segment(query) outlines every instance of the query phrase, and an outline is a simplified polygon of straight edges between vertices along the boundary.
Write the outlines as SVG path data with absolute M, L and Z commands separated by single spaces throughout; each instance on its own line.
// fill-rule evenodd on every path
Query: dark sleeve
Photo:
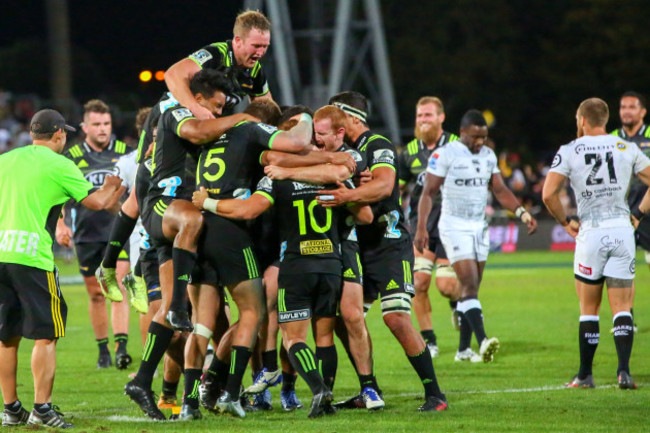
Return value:
M 376 168 L 383 167 L 388 167 L 397 172 L 397 155 L 395 147 L 386 138 L 381 137 L 373 140 L 367 145 L 366 153 L 368 160 L 368 165 L 371 172 Z
M 402 153 L 398 156 L 398 177 L 400 185 L 406 184 L 410 181 L 411 177 L 411 173 L 410 168 L 408 164 L 408 156 L 409 154 L 407 149 L 404 149 Z
M 251 75 L 253 82 L 252 96 L 255 97 L 262 96 L 268 93 L 269 89 L 267 79 L 264 71 L 259 61 L 252 70 Z
M 245 126 L 249 137 L 249 143 L 254 143 L 255 146 L 263 150 L 267 150 L 272 148 L 273 139 L 279 132 L 276 127 L 263 123 L 248 122 Z
M 163 127 L 168 130 L 172 131 L 176 135 L 182 138 L 180 135 L 180 129 L 183 123 L 191 119 L 195 119 L 194 115 L 192 114 L 190 110 L 181 106 L 170 109 L 163 114 L 162 119 Z
M 212 43 L 214 44 L 207 45 L 189 55 L 188 58 L 193 61 L 202 69 L 217 69 L 221 67 L 223 63 L 223 57 L 227 51 L 227 45 L 224 43 Z M 224 53 L 224 46 L 226 51 Z

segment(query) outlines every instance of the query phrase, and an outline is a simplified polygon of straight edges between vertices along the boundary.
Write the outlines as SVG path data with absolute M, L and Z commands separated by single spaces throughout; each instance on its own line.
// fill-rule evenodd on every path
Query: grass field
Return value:
M 616 386 L 616 357 L 613 339 L 609 332 L 612 316 L 605 298 L 600 316 L 601 338 L 594 365 L 594 377 L 598 388 L 591 390 L 564 389 L 562 385 L 578 371 L 577 327 L 579 310 L 573 286 L 571 253 L 523 252 L 514 254 L 495 254 L 490 256 L 480 293 L 488 336 L 499 336 L 502 345 L 492 364 L 454 363 L 458 333 L 451 327 L 448 303 L 436 292 L 431 293 L 434 312 L 434 323 L 441 354 L 434 362 L 437 376 L 451 408 L 443 413 L 417 413 L 423 394 L 419 381 L 398 344 L 383 324 L 378 304 L 368 315 L 368 326 L 373 338 L 376 371 L 387 405 L 383 411 L 372 413 L 364 411 L 343 411 L 331 417 L 308 421 L 306 409 L 286 414 L 279 406 L 279 389 L 272 389 L 275 409 L 271 412 L 251 414 L 244 420 L 204 413 L 204 419 L 190 423 L 156 423 L 149 421 L 122 392 L 129 371 L 98 371 L 95 367 L 97 352 L 87 313 L 87 300 L 83 286 L 63 286 L 69 310 L 66 337 L 59 342 L 57 375 L 53 400 L 81 431 L 150 432 L 256 431 L 376 432 L 463 431 L 527 431 L 582 431 L 595 432 L 618 431 L 648 431 L 650 399 L 650 297 L 648 291 L 650 272 L 639 255 L 637 259 L 637 295 L 635 307 L 639 325 L 631 362 L 631 372 L 640 388 L 636 391 L 621 391 Z M 343 350 L 339 346 L 339 371 L 334 392 L 337 401 L 358 392 L 358 382 Z M 29 360 L 31 343 L 24 340 L 19 359 L 19 395 L 28 408 L 33 398 Z M 135 360 L 140 351 L 136 317 L 132 315 L 129 349 Z M 310 394 L 306 384 L 298 379 L 297 390 L 304 405 L 310 404 Z M 153 391 L 160 392 L 161 379 L 155 379 Z M 62 273 L 74 272 L 73 266 L 66 266 Z M 251 383 L 248 373 L 244 382 Z

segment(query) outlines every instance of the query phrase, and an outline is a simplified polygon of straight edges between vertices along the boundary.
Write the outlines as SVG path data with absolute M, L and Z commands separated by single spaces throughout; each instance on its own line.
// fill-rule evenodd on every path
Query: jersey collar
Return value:
M 647 127 L 647 125 L 646 124 L 642 124 L 642 125 L 634 136 L 644 136 L 645 131 Z M 621 138 L 628 139 L 626 138 L 630 138 L 625 131 L 624 128 L 621 127 L 620 129 L 621 133 Z
M 367 130 L 362 133 L 357 139 L 354 144 L 354 148 L 356 149 L 360 149 L 365 144 L 369 137 L 373 135 L 373 133 L 369 130 Z

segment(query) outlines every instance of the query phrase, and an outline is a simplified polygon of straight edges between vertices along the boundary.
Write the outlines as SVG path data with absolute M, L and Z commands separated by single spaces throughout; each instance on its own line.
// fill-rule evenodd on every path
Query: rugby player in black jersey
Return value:
M 63 218 L 59 219 L 57 226 L 56 237 L 58 243 L 65 246 L 74 246 L 89 297 L 89 314 L 94 334 L 99 347 L 98 368 L 106 368 L 113 365 L 108 347 L 109 319 L 106 308 L 106 300 L 94 275 L 108 242 L 111 222 L 119 207 L 110 210 L 94 211 L 85 208 L 78 204 L 71 206 L 73 230 L 65 225 Z M 93 184 L 95 189 L 101 187 L 105 176 L 115 174 L 115 165 L 119 158 L 130 150 L 125 143 L 116 139 L 112 134 L 112 118 L 109 107 L 102 100 L 90 100 L 84 106 L 84 121 L 81 127 L 86 135 L 85 141 L 72 147 L 64 154 L 78 166 L 86 178 Z M 123 299 L 124 289 L 116 284 L 105 295 L 114 302 L 111 306 L 111 323 L 117 348 L 116 353 L 116 366 L 121 369 L 127 368 L 131 362 L 131 358 L 127 351 L 129 310 L 128 302 Z M 119 248 L 117 254 L 122 254 L 117 274 L 122 278 L 129 270 L 128 255 Z
M 153 107 L 143 126 L 139 140 L 137 162 L 142 164 L 147 145 L 152 142 L 153 125 L 157 124 L 161 113 L 168 107 L 178 102 L 187 108 L 199 119 L 211 119 L 216 116 L 196 102 L 189 87 L 190 80 L 198 71 L 206 69 L 217 70 L 227 74 L 231 79 L 232 87 L 226 96 L 224 114 L 230 114 L 233 107 L 247 95 L 252 100 L 259 98 L 271 98 L 266 77 L 260 62 L 269 45 L 271 24 L 263 14 L 257 11 L 244 11 L 238 15 L 233 31 L 234 37 L 232 41 L 214 43 L 206 46 L 174 64 L 165 72 L 165 80 L 169 89 Z M 110 238 L 109 247 L 112 243 L 117 247 L 106 251 L 104 267 L 110 269 L 105 278 L 105 284 L 116 288 L 117 282 L 112 276 L 112 266 L 119 252 L 115 249 L 125 243 L 133 229 L 138 216 L 129 214 L 125 217 L 120 216 L 114 229 L 115 236 Z
M 419 99 L 416 105 L 415 138 L 406 145 L 399 158 L 398 178 L 403 201 L 407 196 L 409 200 L 409 230 L 413 237 L 417 223 L 417 211 L 428 161 L 432 152 L 447 143 L 458 139 L 457 135 L 441 129 L 445 118 L 444 106 L 438 97 L 426 96 Z M 459 297 L 458 283 L 453 269 L 450 265 L 438 234 L 437 225 L 440 215 L 440 207 L 441 199 L 438 199 L 428 221 L 428 227 L 430 235 L 430 246 L 421 254 L 414 248 L 414 281 L 415 295 L 413 299 L 413 308 L 423 337 L 431 354 L 432 358 L 438 356 L 437 340 L 432 325 L 432 311 L 429 295 L 429 289 L 435 261 L 435 284 L 442 295 L 450 299 L 451 309 L 455 313 L 455 304 Z M 452 313 L 452 321 L 457 330 L 459 326 L 457 315 Z M 470 352 L 463 354 L 459 360 L 471 360 Z M 480 361 L 480 357 L 475 356 L 473 360 Z
M 231 365 L 224 391 L 215 404 L 218 409 L 241 417 L 245 416 L 239 401 L 241 382 L 261 322 L 266 312 L 260 272 L 254 252 L 252 239 L 246 225 L 208 213 L 204 215 L 205 222 L 199 249 L 199 270 L 192 275 L 192 283 L 198 287 L 192 298 L 196 329 L 185 352 L 192 355 L 185 363 L 186 392 L 180 419 L 195 419 L 200 417 L 198 397 L 192 391 L 198 388 L 203 360 L 201 355 L 211 335 L 211 329 L 204 325 L 203 319 L 212 320 L 216 309 L 213 300 L 219 283 L 227 287 L 239 309 L 239 321 L 232 337 L 231 350 Z M 280 131 L 267 123 L 241 122 L 227 131 L 217 140 L 204 148 L 199 158 L 197 172 L 197 183 L 205 193 L 218 200 L 232 198 L 244 199 L 250 196 L 261 171 L 259 164 L 260 153 L 265 149 L 297 153 L 307 150 L 312 135 L 311 118 L 307 116 L 297 126 L 288 131 Z M 272 100 L 253 101 L 245 111 L 275 124 L 280 114 L 280 109 Z
M 363 406 L 371 410 L 381 409 L 385 406 L 373 372 L 371 342 L 364 318 L 363 291 L 363 276 L 355 226 L 345 226 L 341 237 L 343 268 L 343 286 L 340 304 L 340 320 L 337 320 L 337 334 L 341 339 L 359 378 L 361 402 Z M 316 141 L 325 151 L 349 153 L 356 163 L 356 169 L 352 173 L 343 165 L 320 165 L 290 168 L 271 166 L 265 167 L 265 173 L 274 180 L 288 179 L 316 183 L 332 183 L 350 178 L 351 174 L 357 176 L 366 169 L 366 161 L 364 155 L 344 143 L 345 131 L 345 113 L 337 106 L 329 105 L 318 109 L 314 115 L 314 128 Z M 336 356 L 335 346 L 317 349 L 316 356 L 318 360 Z M 323 376 L 333 384 L 334 373 L 323 371 Z
M 333 412 L 331 406 L 332 394 L 317 367 L 313 352 L 305 343 L 310 321 L 314 324 L 316 347 L 328 347 L 333 345 L 333 333 L 337 303 L 340 295 L 342 270 L 339 231 L 339 210 L 324 208 L 316 203 L 316 197 L 322 185 L 290 181 L 273 181 L 266 176 L 259 183 L 256 192 L 246 200 L 206 200 L 204 195 L 195 192 L 195 204 L 227 218 L 238 219 L 251 219 L 258 216 L 274 203 L 284 217 L 280 220 L 281 248 L 282 253 L 279 276 L 278 315 L 283 337 L 283 343 L 288 350 L 292 364 L 308 384 L 314 396 L 309 417 L 313 417 Z M 353 206 L 348 208 L 354 213 L 358 223 L 369 223 L 372 219 L 372 212 L 368 206 Z M 328 371 L 330 367 L 322 364 L 322 371 Z
M 189 81 L 196 72 L 203 69 L 214 69 L 227 72 L 237 85 L 228 95 L 225 108 L 230 109 L 248 95 L 251 99 L 262 98 L 272 99 L 260 61 L 265 54 L 270 44 L 270 36 L 271 24 L 261 12 L 248 10 L 239 14 L 235 21 L 232 40 L 210 44 L 172 65 L 165 73 L 165 81 L 170 91 L 181 104 L 189 109 L 198 119 L 208 119 L 214 117 L 212 113 L 195 102 L 189 88 Z
M 203 217 L 189 201 L 194 185 L 186 180 L 186 159 L 190 153 L 221 136 L 224 131 L 224 119 L 197 120 L 188 109 L 177 103 L 162 113 L 157 129 L 157 139 L 154 146 L 151 168 L 151 182 L 143 207 L 143 223 L 153 245 L 157 249 L 160 266 L 159 271 L 162 294 L 162 302 L 151 323 L 143 358 L 137 376 L 125 386 L 126 393 L 152 418 L 160 419 L 165 418 L 155 405 L 151 388 L 153 374 L 169 343 L 174 329 L 191 330 L 192 325 L 188 317 L 185 302 L 187 284 L 196 259 L 197 240 L 203 223 Z M 221 73 L 212 70 L 198 72 L 190 84 L 195 98 L 203 106 L 211 110 L 218 116 L 221 112 L 225 103 L 226 95 L 231 89 L 230 81 Z M 230 127 L 242 120 L 255 119 L 246 114 L 228 116 Z
M 397 154 L 395 148 L 389 140 L 370 131 L 366 121 L 368 109 L 366 98 L 358 92 L 346 91 L 333 96 L 329 102 L 341 108 L 346 114 L 345 130 L 347 139 L 354 143 L 353 147 L 365 155 L 372 179 L 355 189 L 340 188 L 320 193 L 331 195 L 332 200 L 318 202 L 325 206 L 337 206 L 348 203 L 371 204 L 375 215 L 372 224 L 358 227 L 357 232 L 364 275 L 364 296 L 367 301 L 375 301 L 380 294 L 384 322 L 402 346 L 408 359 L 420 378 L 424 387 L 426 400 L 419 411 L 441 411 L 447 408 L 446 398 L 439 388 L 430 355 L 423 338 L 416 330 L 410 320 L 411 299 L 414 294 L 412 279 L 413 249 L 399 202 L 399 189 L 397 177 Z

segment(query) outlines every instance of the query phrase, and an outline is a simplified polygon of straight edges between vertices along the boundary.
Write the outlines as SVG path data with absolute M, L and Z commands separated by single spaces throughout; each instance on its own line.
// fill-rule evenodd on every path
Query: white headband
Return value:
M 366 122 L 367 114 L 366 112 L 357 108 L 350 106 L 350 105 L 339 102 L 333 102 L 333 105 L 335 105 L 348 114 L 359 119 L 365 123 Z

